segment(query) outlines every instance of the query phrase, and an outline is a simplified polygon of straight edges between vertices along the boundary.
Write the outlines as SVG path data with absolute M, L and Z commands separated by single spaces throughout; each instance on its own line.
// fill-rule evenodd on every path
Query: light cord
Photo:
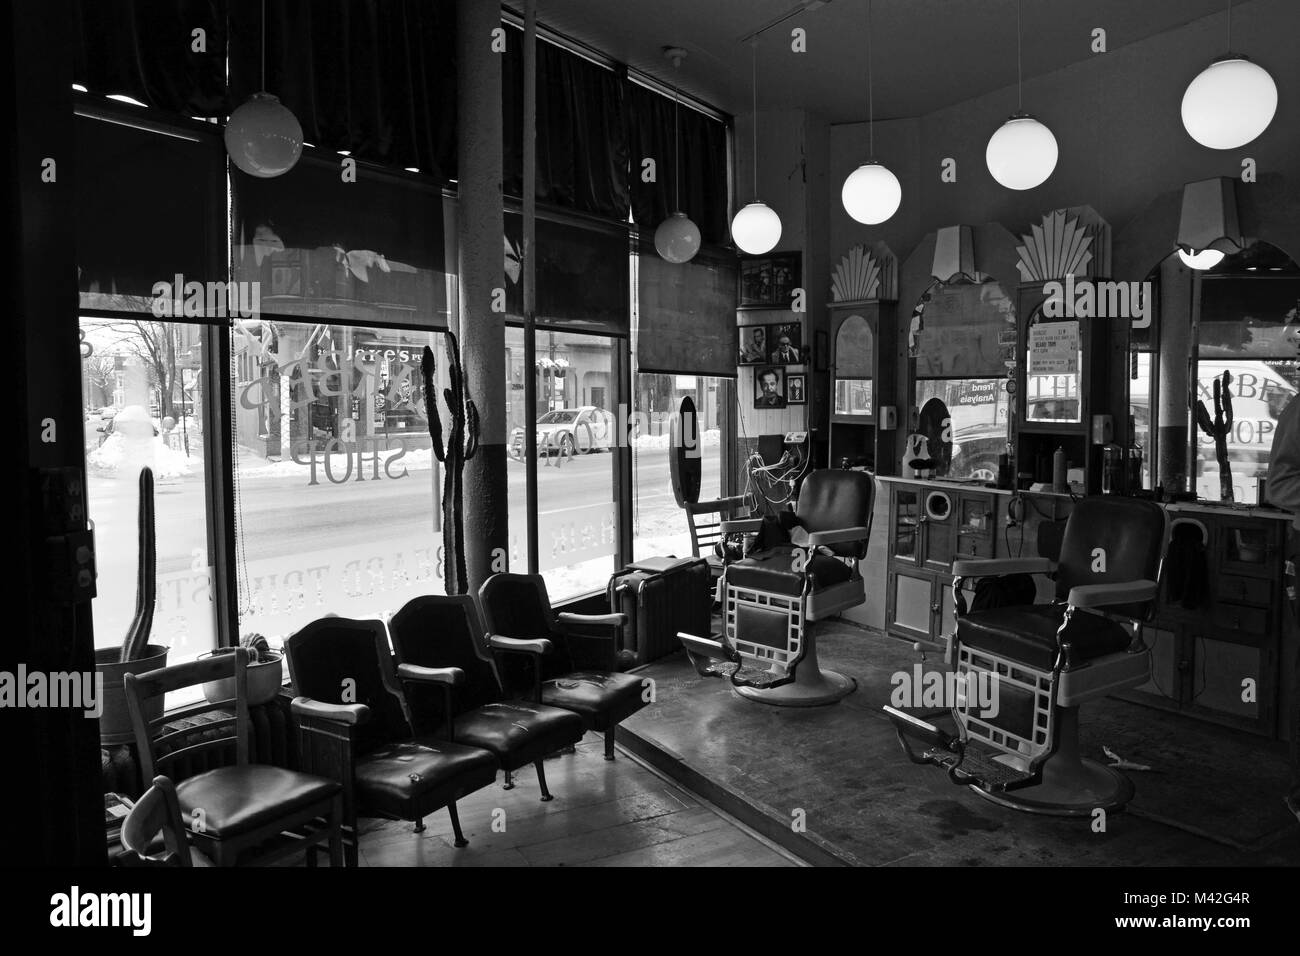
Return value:
M 1018 108 L 1018 112 L 1023 112 L 1023 75 L 1022 62 L 1021 9 L 1020 0 L 1017 0 L 1016 5 L 1017 41 L 1017 66 Z
M 261 67 L 262 91 L 266 93 L 266 33 L 267 29 L 266 6 L 266 0 L 262 0 L 261 8 Z
M 1232 0 L 1228 0 L 1227 9 L 1227 52 L 1231 53 L 1232 47 Z
M 867 18 L 868 22 L 867 50 L 869 119 L 869 159 L 874 160 L 874 105 L 873 80 L 872 36 L 873 32 L 872 21 L 872 1 L 868 0 Z
M 674 142 L 674 172 L 675 194 L 675 211 L 681 211 L 680 194 L 680 110 L 679 89 L 675 84 L 674 89 L 675 99 Z
M 757 38 L 752 42 L 752 84 L 753 120 L 752 126 L 753 142 L 754 192 L 755 201 L 758 197 L 758 153 L 757 128 Z

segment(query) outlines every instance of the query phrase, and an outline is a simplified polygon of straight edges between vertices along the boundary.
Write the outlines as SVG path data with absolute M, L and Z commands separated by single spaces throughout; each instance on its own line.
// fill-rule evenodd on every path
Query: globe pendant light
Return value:
M 874 159 L 874 110 L 872 76 L 872 41 L 871 4 L 868 0 L 867 70 L 868 74 L 869 136 L 869 152 L 872 157 L 847 177 L 842 188 L 842 203 L 847 213 L 857 222 L 869 225 L 883 223 L 893 216 L 901 202 L 901 186 L 896 176 L 888 169 Z
M 761 255 L 771 251 L 779 242 L 782 228 L 780 219 L 776 212 L 756 199 L 740 210 L 733 219 L 731 226 L 732 237 L 738 248 L 751 255 Z M 753 47 L 753 156 L 755 187 L 755 196 L 758 188 L 757 97 L 756 38 Z
M 681 210 L 680 195 L 680 111 L 679 90 L 674 86 L 674 157 L 675 211 L 659 225 L 655 233 L 655 247 L 659 255 L 668 262 L 678 264 L 689 262 L 700 251 L 701 235 L 698 226 Z M 665 55 L 672 59 L 675 68 L 678 68 L 687 51 L 674 47 L 665 50 Z
M 1230 52 L 1213 62 L 1194 78 L 1185 91 L 1181 105 L 1182 122 L 1189 135 L 1198 143 L 1209 148 L 1223 150 L 1235 149 L 1253 141 L 1268 128 L 1276 112 L 1278 97 L 1276 84 L 1268 72 L 1245 57 Z M 1231 28 L 1232 6 L 1228 1 L 1228 48 L 1231 49 Z
M 1035 188 L 1047 180 L 1055 168 L 1059 154 L 1057 142 L 1050 129 L 1023 110 L 1023 78 L 1021 56 L 1020 4 L 1017 0 L 1017 66 L 1018 112 L 1009 118 L 991 137 L 986 148 L 986 164 L 992 177 L 1007 189 L 1024 190 Z
M 245 173 L 260 178 L 273 178 L 290 171 L 301 156 L 304 138 L 301 126 L 293 113 L 274 96 L 266 92 L 265 42 L 266 38 L 266 12 L 263 0 L 261 28 L 262 60 L 262 90 L 232 112 L 224 132 L 224 142 L 232 162 Z

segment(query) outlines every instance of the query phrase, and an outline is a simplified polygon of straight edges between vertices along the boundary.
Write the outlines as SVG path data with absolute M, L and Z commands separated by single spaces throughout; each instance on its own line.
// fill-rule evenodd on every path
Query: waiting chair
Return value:
M 180 780 L 175 787 L 178 804 L 189 827 L 189 837 L 202 852 L 219 866 L 253 863 L 268 864 L 328 842 L 331 866 L 343 866 L 343 787 L 338 781 L 319 775 L 249 762 L 250 725 L 247 701 L 247 649 L 237 648 L 235 652 L 124 677 L 124 686 L 143 778 L 154 779 L 160 772 L 172 777 L 171 766 L 188 760 L 228 758 L 233 749 L 233 762 Z M 233 678 L 234 699 L 212 703 L 208 708 L 224 715 L 203 725 L 203 735 L 197 740 L 190 729 L 167 729 L 168 716 L 146 719 L 150 703 L 173 691 Z M 314 863 L 314 853 L 308 853 L 308 863 Z
M 189 846 L 174 783 L 167 776 L 159 775 L 153 779 L 151 786 L 136 802 L 122 823 L 120 839 L 126 849 L 133 852 L 145 864 L 182 867 L 209 867 L 213 864 L 195 847 Z M 162 842 L 161 848 L 157 845 L 160 835 Z
M 865 584 L 858 564 L 866 555 L 874 505 L 874 479 L 865 472 L 845 470 L 817 470 L 805 477 L 789 526 L 789 542 L 765 548 L 727 566 L 723 578 L 723 635 L 712 637 L 678 634 L 694 665 L 702 676 L 728 677 L 741 695 L 753 700 L 781 706 L 812 706 L 836 702 L 857 688 L 854 679 L 820 668 L 811 624 L 865 602 Z M 763 519 L 723 522 L 723 532 L 759 532 Z
M 383 622 L 330 617 L 307 624 L 284 643 L 296 696 L 291 706 L 298 724 L 304 767 L 341 777 L 344 787 L 345 841 L 350 860 L 355 860 L 357 849 L 356 817 L 360 814 L 415 822 L 415 833 L 426 829 L 422 818 L 445 807 L 452 824 L 456 847 L 466 846 L 455 801 L 495 782 L 497 762 L 489 751 L 417 733 L 404 689 L 417 685 L 453 689 L 465 676 L 451 668 L 434 669 L 410 666 L 395 668 Z
M 635 655 L 618 647 L 627 618 L 621 613 L 594 615 L 554 611 L 541 575 L 498 573 L 485 580 L 479 592 L 489 634 L 488 645 L 501 659 L 506 684 L 520 694 L 531 676 L 534 696 L 543 703 L 579 714 L 586 729 L 605 734 L 605 760 L 615 759 L 615 729 L 622 720 L 646 706 L 641 677 L 619 672 L 635 665 Z M 541 653 L 528 646 L 539 640 L 547 647 Z M 522 655 L 529 667 L 517 667 Z
M 577 743 L 585 733 L 582 720 L 575 713 L 549 706 L 537 700 L 512 699 L 506 692 L 495 664 L 484 645 L 486 636 L 473 596 L 430 596 L 413 598 L 389 620 L 389 631 L 400 668 L 435 668 L 456 670 L 464 676 L 442 696 L 443 710 L 429 706 L 428 694 L 412 696 L 417 711 L 445 715 L 440 734 L 457 742 L 489 751 L 506 775 L 505 789 L 513 789 L 513 772 L 532 762 L 535 767 L 543 801 L 551 801 L 542 758 Z M 545 653 L 544 641 L 521 641 L 518 649 L 527 653 Z
M 954 561 L 953 565 L 956 630 L 949 640 L 948 665 L 956 671 L 958 688 L 997 687 L 996 694 L 959 693 L 952 709 L 957 735 L 886 706 L 908 758 L 944 768 L 952 779 L 996 803 L 1039 814 L 1079 815 L 1122 808 L 1132 797 L 1134 786 L 1123 773 L 1081 756 L 1078 737 L 1079 709 L 1084 703 L 1146 683 L 1150 674 L 1150 650 L 1136 641 L 1140 625 L 1153 611 L 1167 536 L 1166 513 L 1157 503 L 1135 499 L 1100 497 L 1077 502 L 1066 526 L 1058 563 L 1042 557 Z M 1051 603 L 994 608 L 967 613 L 964 586 L 967 579 L 1015 573 L 1046 574 L 1055 577 L 1055 599 Z M 908 738 L 930 745 L 922 754 L 915 753 Z

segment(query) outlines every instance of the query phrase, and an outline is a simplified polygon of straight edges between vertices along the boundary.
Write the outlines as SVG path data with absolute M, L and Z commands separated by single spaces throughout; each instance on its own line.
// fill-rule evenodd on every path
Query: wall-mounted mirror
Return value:
M 875 414 L 873 380 L 875 365 L 875 338 L 868 320 L 862 315 L 854 314 L 845 318 L 836 333 L 835 348 L 834 416 L 871 421 Z

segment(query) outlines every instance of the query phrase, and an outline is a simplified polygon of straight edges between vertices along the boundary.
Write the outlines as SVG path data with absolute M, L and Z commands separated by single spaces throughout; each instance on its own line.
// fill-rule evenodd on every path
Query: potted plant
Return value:
M 271 649 L 266 638 L 258 633 L 250 633 L 241 638 L 240 646 L 250 651 L 250 662 L 247 668 L 248 702 L 249 707 L 266 704 L 275 699 L 283 683 L 283 655 Z M 235 695 L 234 677 L 207 682 L 203 686 L 205 698 L 210 702 L 217 703 L 232 699 Z M 200 656 L 200 659 L 233 652 L 234 648 L 220 648 Z

